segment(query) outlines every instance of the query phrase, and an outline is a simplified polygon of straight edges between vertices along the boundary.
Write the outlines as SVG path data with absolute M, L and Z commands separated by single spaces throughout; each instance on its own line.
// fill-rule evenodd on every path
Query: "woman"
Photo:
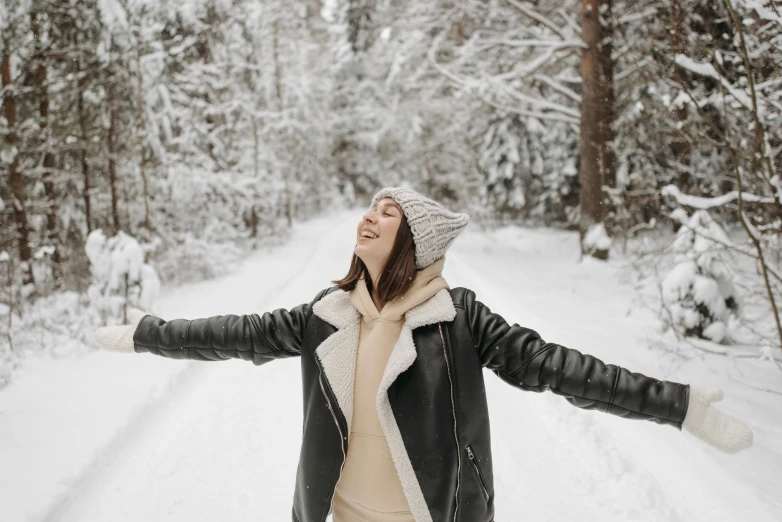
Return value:
M 202 360 L 247 359 L 258 365 L 280 358 L 300 356 L 304 399 L 304 428 L 292 513 L 293 522 L 323 522 L 332 511 L 334 522 L 411 522 L 438 521 L 491 522 L 495 513 L 489 419 L 482 370 L 485 366 L 514 387 L 535 391 L 552 390 L 579 408 L 594 409 L 633 419 L 645 419 L 687 430 L 720 449 L 733 453 L 751 445 L 752 433 L 741 422 L 709 406 L 721 396 L 719 391 L 652 379 L 603 362 L 591 356 L 545 341 L 533 330 L 508 323 L 463 288 L 451 289 L 441 275 L 447 249 L 468 222 L 468 215 L 450 212 L 434 201 L 406 188 L 385 188 L 374 196 L 370 210 L 357 225 L 357 242 L 348 275 L 320 293 L 310 303 L 257 315 L 212 317 L 207 319 L 166 321 L 134 310 L 130 325 L 101 328 L 95 334 L 101 347 L 151 353 L 167 357 Z

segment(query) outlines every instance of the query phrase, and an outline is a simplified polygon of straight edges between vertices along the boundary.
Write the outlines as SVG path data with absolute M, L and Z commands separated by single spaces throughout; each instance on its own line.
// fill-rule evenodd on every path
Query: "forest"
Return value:
M 98 230 L 93 250 L 129 239 L 143 258 L 136 264 L 154 267 L 156 284 L 172 285 L 219 276 L 256 248 L 284 242 L 293 224 L 336 208 L 364 206 L 380 186 L 408 185 L 470 215 L 481 231 L 511 225 L 578 231 L 582 256 L 629 259 L 641 278 L 653 278 L 659 292 L 658 315 L 677 335 L 726 345 L 758 345 L 780 356 L 782 263 L 782 5 L 773 0 L 472 0 L 431 2 L 343 0 L 1 0 L 0 5 L 2 100 L 0 123 L 0 361 L 20 361 L 30 342 L 23 337 L 30 328 L 62 329 L 86 342 L 86 329 L 111 320 L 109 312 L 93 312 L 96 298 L 113 292 L 127 297 L 143 278 L 139 268 L 99 283 L 87 238 Z
M 408 473 L 443 469 L 436 496 L 453 495 L 454 521 L 471 522 L 468 507 L 496 506 L 496 520 L 779 522 L 782 511 L 782 174 L 782 0 L 0 0 L 0 520 L 21 522 L 291 520 L 291 494 L 311 487 L 298 473 L 302 455 L 338 456 L 344 435 L 337 419 L 354 392 L 331 405 L 332 381 L 321 371 L 317 387 L 302 369 L 323 352 L 296 353 L 306 336 L 322 335 L 331 324 L 297 320 L 318 292 L 345 276 L 374 194 L 384 187 L 407 187 L 471 218 L 442 264 L 446 289 L 470 288 L 490 334 L 471 334 L 426 322 L 415 334 L 443 344 L 408 343 L 408 366 L 376 398 L 401 397 L 444 418 L 387 409 L 417 429 L 395 448 L 430 439 L 453 455 L 427 453 Z M 215 348 L 226 327 L 197 347 L 166 351 L 172 359 L 111 350 L 136 351 L 135 330 L 148 312 L 158 322 L 242 314 L 246 364 Z M 686 384 L 687 412 L 677 429 L 633 420 L 662 393 L 663 382 Z M 584 370 L 613 381 L 613 389 L 561 378 Z M 746 449 L 732 454 L 705 438 L 709 433 L 740 440 Z M 325 419 L 326 428 L 303 444 L 304 420 Z M 453 434 L 432 439 L 435 423 L 453 418 Z M 526 363 L 505 374 L 487 356 Z M 337 333 L 363 339 L 358 311 L 354 322 Z M 495 459 L 474 435 L 490 428 Z M 447 339 L 454 361 L 477 361 L 469 371 L 448 362 Z M 421 388 L 416 375 L 441 383 L 442 388 Z M 589 354 L 592 358 L 557 358 L 556 353 Z M 197 359 L 213 349 L 215 364 Z M 659 410 L 681 408 L 677 397 Z

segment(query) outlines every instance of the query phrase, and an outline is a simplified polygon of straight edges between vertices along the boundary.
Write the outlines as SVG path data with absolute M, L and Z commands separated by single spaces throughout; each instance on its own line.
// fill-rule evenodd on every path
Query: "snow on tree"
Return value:
M 735 289 L 731 281 L 733 274 L 724 254 L 726 248 L 730 246 L 730 241 L 724 231 L 710 216 L 707 210 L 697 210 L 679 230 L 673 243 L 676 265 L 662 282 L 663 300 L 670 313 L 671 326 L 685 335 L 709 339 L 715 342 L 730 342 L 730 329 L 738 318 L 739 304 Z
M 611 246 L 612 242 L 606 231 L 604 223 L 593 223 L 587 230 L 582 241 L 582 248 L 585 254 L 589 255 L 593 255 L 598 252 L 608 252 Z M 605 257 L 601 255 L 595 255 L 596 258 L 605 259 Z
M 479 165 L 485 176 L 485 182 L 486 204 L 489 204 L 500 212 L 518 215 L 527 203 L 521 177 L 519 171 L 529 171 L 530 163 L 527 149 L 522 147 L 522 133 L 521 124 L 517 118 L 503 118 L 490 124 L 489 128 L 484 137 L 479 158 Z
M 152 312 L 161 285 L 154 268 L 144 262 L 144 252 L 137 240 L 121 231 L 113 236 L 107 237 L 101 229 L 97 229 L 89 234 L 85 246 L 85 250 L 90 263 L 92 282 L 87 292 L 92 306 L 97 309 L 105 324 L 124 324 L 127 308 L 132 307 Z

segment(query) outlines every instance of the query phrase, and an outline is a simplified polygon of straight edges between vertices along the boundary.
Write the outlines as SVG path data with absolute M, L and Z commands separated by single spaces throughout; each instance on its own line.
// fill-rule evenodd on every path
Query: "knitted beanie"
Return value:
M 469 220 L 469 215 L 462 213 L 456 213 L 449 211 L 435 201 L 409 189 L 398 187 L 388 187 L 379 191 L 373 198 L 370 209 L 382 198 L 391 197 L 402 209 L 412 232 L 415 246 L 415 267 L 420 269 L 428 266 L 442 257 Z

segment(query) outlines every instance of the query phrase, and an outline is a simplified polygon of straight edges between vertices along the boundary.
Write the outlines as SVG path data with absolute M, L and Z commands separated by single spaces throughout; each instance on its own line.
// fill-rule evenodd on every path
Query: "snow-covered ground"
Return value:
M 469 286 L 485 304 L 509 320 L 537 329 L 545 339 L 596 355 L 602 359 L 662 379 L 723 388 L 726 398 L 718 407 L 746 421 L 756 434 L 754 447 L 737 455 L 727 455 L 674 428 L 579 410 L 553 394 L 523 393 L 485 372 L 492 422 L 497 520 L 706 521 L 777 521 L 782 519 L 782 374 L 774 362 L 759 357 L 728 358 L 695 351 L 658 332 L 658 321 L 649 310 L 634 304 L 634 289 L 620 281 L 621 261 L 579 260 L 577 233 L 509 228 L 485 235 L 468 228 L 448 253 L 444 275 L 451 286 Z M 301 432 L 300 373 L 296 358 L 257 367 L 245 362 L 200 363 L 98 351 L 66 360 L 34 359 L 0 395 L 0 520 L 82 522 L 158 520 L 175 521 L 289 521 Z M 165 318 L 260 312 L 304 303 L 348 269 L 358 209 L 296 225 L 289 244 L 256 252 L 231 276 L 162 291 L 158 309 Z

